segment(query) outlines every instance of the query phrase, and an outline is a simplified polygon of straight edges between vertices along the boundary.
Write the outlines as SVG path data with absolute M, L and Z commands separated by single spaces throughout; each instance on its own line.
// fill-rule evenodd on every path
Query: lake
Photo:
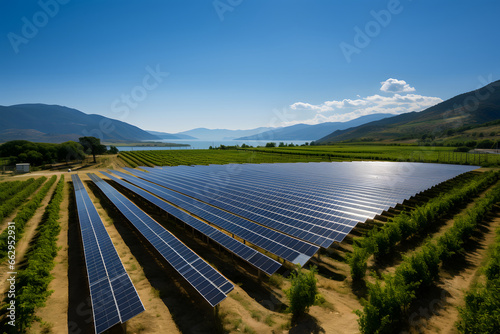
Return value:
M 210 141 L 196 140 L 191 140 L 187 139 L 183 140 L 171 140 L 157 140 L 160 142 L 182 144 L 189 144 L 189 147 L 149 147 L 121 146 L 117 148 L 121 151 L 148 150 L 170 150 L 203 149 L 207 149 L 211 146 L 213 147 L 217 147 L 221 145 L 230 146 L 246 144 L 252 146 L 265 146 L 269 142 L 275 142 L 277 146 L 281 142 L 288 144 L 292 143 L 295 145 L 301 145 L 307 142 L 312 142 L 310 141 L 301 140 L 299 141 L 295 140 L 289 141 L 280 140 L 276 141 L 264 140 L 214 140 Z

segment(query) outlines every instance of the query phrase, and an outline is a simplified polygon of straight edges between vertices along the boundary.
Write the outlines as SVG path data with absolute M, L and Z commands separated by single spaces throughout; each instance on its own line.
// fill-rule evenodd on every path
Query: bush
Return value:
M 351 274 L 353 281 L 358 281 L 364 278 L 366 272 L 367 266 L 367 261 L 369 254 L 365 248 L 361 248 L 354 246 L 353 253 L 348 256 L 348 262 L 351 268 Z
M 318 295 L 317 280 L 315 276 L 317 272 L 317 268 L 313 266 L 308 272 L 305 272 L 299 264 L 295 272 L 292 273 L 290 279 L 291 283 L 291 287 L 284 292 L 290 301 L 289 311 L 296 317 L 301 314 L 307 312 L 310 306 L 314 305 Z

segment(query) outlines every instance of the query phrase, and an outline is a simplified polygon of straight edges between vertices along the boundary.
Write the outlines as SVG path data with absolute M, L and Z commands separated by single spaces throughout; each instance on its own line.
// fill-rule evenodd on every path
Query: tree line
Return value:
M 108 148 L 100 143 L 100 139 L 93 137 L 80 137 L 79 142 L 69 141 L 58 144 L 48 143 L 37 143 L 24 140 L 13 140 L 0 145 L 0 157 L 8 160 L 8 164 L 12 165 L 18 163 L 29 163 L 34 166 L 38 166 L 60 162 L 68 162 L 78 160 L 83 160 L 87 154 L 93 155 L 95 163 L 95 155 L 104 154 L 114 154 L 118 153 L 118 149 L 114 146 L 110 146 L 109 150 Z

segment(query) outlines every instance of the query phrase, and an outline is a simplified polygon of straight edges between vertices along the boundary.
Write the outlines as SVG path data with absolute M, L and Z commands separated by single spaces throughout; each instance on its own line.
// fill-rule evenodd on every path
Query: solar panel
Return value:
M 223 276 L 206 262 L 148 215 L 133 203 L 103 180 L 94 174 L 88 174 L 91 179 L 117 208 L 130 222 L 156 249 L 172 267 L 186 279 L 207 301 L 212 306 L 216 305 L 226 298 L 228 293 L 233 290 L 234 286 Z
M 309 223 L 303 221 L 299 221 L 300 217 L 293 215 L 289 217 L 289 220 L 280 220 L 279 215 L 264 209 L 256 205 L 249 204 L 250 200 L 247 198 L 242 198 L 237 200 L 228 195 L 224 195 L 223 191 L 209 187 L 201 189 L 188 185 L 186 180 L 179 182 L 173 180 L 165 181 L 155 173 L 147 173 L 134 170 L 130 170 L 131 173 L 144 179 L 195 198 L 199 200 L 224 209 L 250 220 L 309 242 L 320 246 L 327 247 L 331 245 L 339 233 L 327 229 L 319 225 L 316 226 L 319 231 L 313 232 L 310 230 L 306 230 L 301 226 Z M 207 194 L 213 191 L 214 197 Z M 313 225 L 310 224 L 312 230 Z
M 460 174 L 478 168 L 473 166 L 465 166 L 411 163 L 375 162 L 340 162 L 326 163 L 317 163 L 219 165 L 184 167 L 153 168 L 143 167 L 148 173 L 127 169 L 135 175 L 215 206 L 219 207 L 248 219 L 323 247 L 328 247 L 334 241 L 342 241 L 357 223 L 367 220 L 424 190 Z
M 254 249 L 231 237 L 219 230 L 196 218 L 184 211 L 139 188 L 121 180 L 105 172 L 101 173 L 155 205 L 167 213 L 182 221 L 219 244 L 228 250 L 256 267 L 269 275 L 273 274 L 281 267 L 280 263 L 270 258 Z
M 129 277 L 97 212 L 79 176 L 75 174 L 72 177 L 74 188 L 85 259 L 95 328 L 96 333 L 101 333 L 119 323 L 123 323 L 145 310 L 143 305 Z
M 292 263 L 298 263 L 303 265 L 318 251 L 318 247 L 303 241 L 291 237 L 285 234 L 275 231 L 232 214 L 228 212 L 193 199 L 181 194 L 152 183 L 121 172 L 112 171 L 124 179 L 189 212 L 249 242 Z

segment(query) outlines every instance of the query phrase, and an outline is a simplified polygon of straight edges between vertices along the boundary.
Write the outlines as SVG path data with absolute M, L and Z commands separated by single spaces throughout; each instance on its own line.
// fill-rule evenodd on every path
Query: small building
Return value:
M 16 164 L 16 172 L 19 173 L 29 173 L 30 171 L 30 164 L 28 163 L 20 163 Z

